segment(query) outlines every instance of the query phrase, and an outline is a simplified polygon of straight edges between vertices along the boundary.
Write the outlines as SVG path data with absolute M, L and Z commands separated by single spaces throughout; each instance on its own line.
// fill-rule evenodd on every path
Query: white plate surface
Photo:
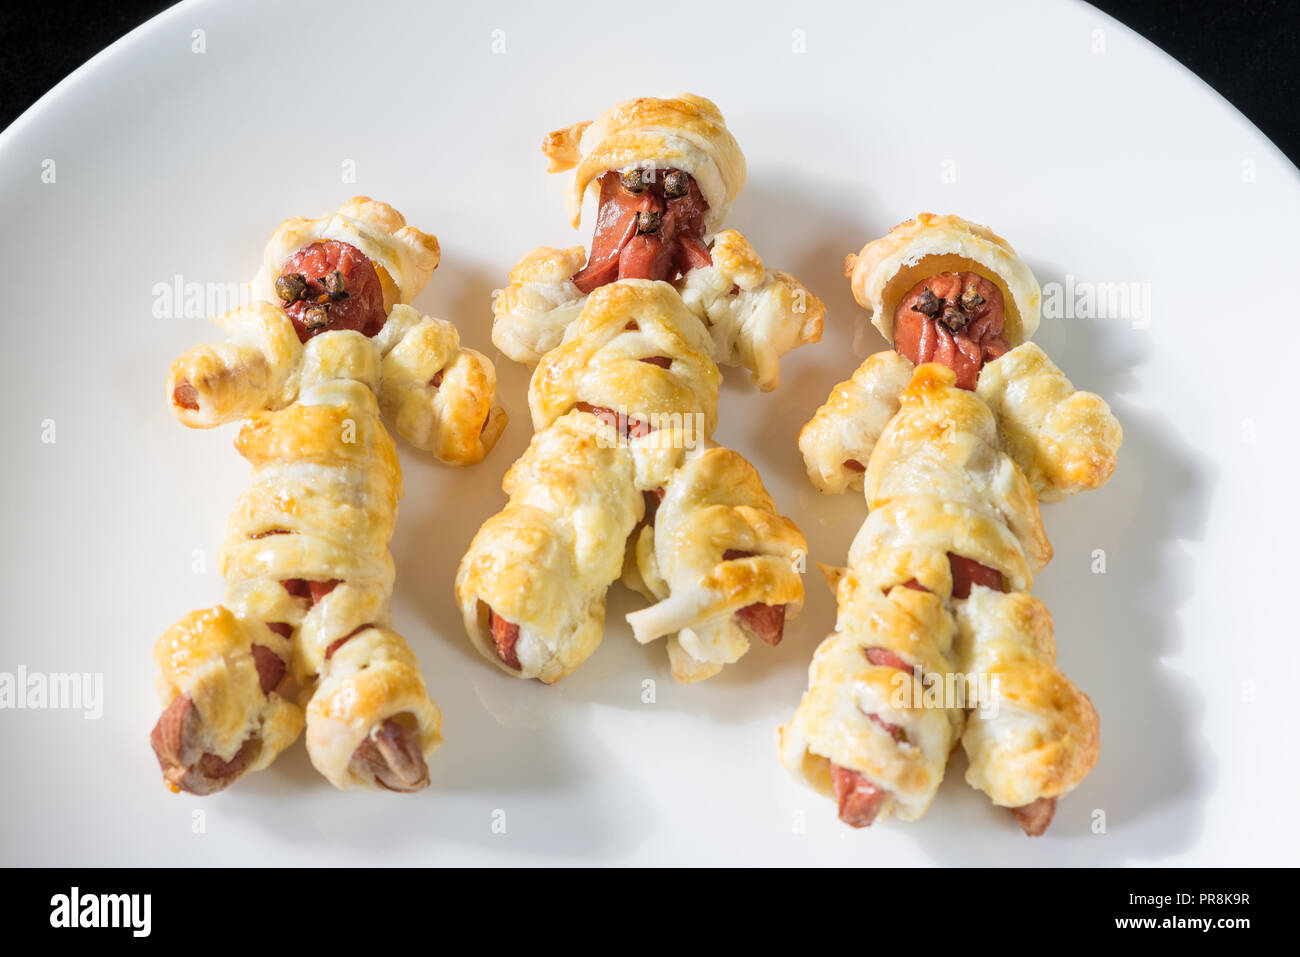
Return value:
M 206 0 L 173 8 L 91 61 L 0 136 L 0 260 L 4 265 L 2 594 L 6 611 L 0 670 L 102 674 L 102 716 L 67 710 L 0 710 L 0 857 L 4 863 L 391 864 L 689 863 L 882 865 L 947 864 L 1294 863 L 1300 838 L 1294 746 L 1296 462 L 1300 314 L 1293 288 L 1300 247 L 1300 176 L 1273 146 L 1203 83 L 1114 21 L 1077 2 L 712 4 L 307 3 Z M 500 476 L 527 443 L 526 373 L 490 348 L 490 293 L 524 250 L 588 240 L 566 225 L 562 178 L 545 175 L 540 137 L 630 96 L 688 90 L 716 100 L 747 154 L 751 180 L 730 215 L 770 263 L 800 275 L 829 305 L 826 338 L 785 360 L 781 391 L 759 396 L 736 369 L 727 373 L 718 438 L 754 461 L 780 506 L 804 528 L 815 560 L 839 564 L 864 513 L 859 497 L 821 498 L 807 483 L 794 442 L 799 427 L 859 360 L 852 347 L 859 314 L 841 272 L 842 255 L 919 210 L 961 213 L 1007 235 L 1044 282 L 1085 295 L 1137 284 L 1124 316 L 1046 318 L 1037 338 L 1077 384 L 1107 397 L 1126 429 L 1118 473 L 1105 489 L 1044 510 L 1057 556 L 1035 585 L 1055 614 L 1061 664 L 1095 700 L 1103 726 L 1101 763 L 1062 807 L 1049 836 L 1031 842 L 963 782 L 960 756 L 925 820 L 856 832 L 837 823 L 832 806 L 786 777 L 772 739 L 800 697 L 811 652 L 833 624 L 834 602 L 813 571 L 807 607 L 778 649 L 758 648 L 720 677 L 690 689 L 674 685 L 661 647 L 636 647 L 621 617 L 635 602 L 617 587 L 604 646 L 555 688 L 510 680 L 470 650 L 452 602 L 453 570 L 478 524 L 501 506 Z M 155 317 L 156 284 L 250 279 L 269 231 L 287 215 L 320 215 L 358 191 L 388 200 L 443 242 L 443 264 L 417 306 L 458 323 L 467 342 L 499 360 L 501 398 L 514 421 L 484 465 L 456 472 L 402 449 L 407 489 L 393 546 L 399 577 L 393 610 L 444 713 L 447 742 L 431 762 L 432 788 L 416 797 L 334 792 L 311 768 L 300 745 L 226 793 L 204 800 L 165 792 L 146 738 L 157 712 L 151 642 L 182 613 L 220 600 L 215 551 L 248 469 L 231 448 L 234 430 L 188 431 L 171 419 L 161 385 L 171 358 L 215 333 L 202 317 Z

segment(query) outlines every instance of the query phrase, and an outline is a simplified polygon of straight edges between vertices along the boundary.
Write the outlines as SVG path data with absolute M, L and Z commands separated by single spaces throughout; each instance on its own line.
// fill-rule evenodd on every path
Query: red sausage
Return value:
M 608 425 L 615 428 L 626 438 L 638 438 L 650 434 L 653 430 L 649 424 L 618 413 L 608 408 L 595 406 L 585 402 L 578 402 L 575 407 L 581 411 L 594 415 Z
M 347 243 L 332 240 L 311 244 L 293 255 L 282 264 L 276 290 L 303 343 L 323 331 L 356 330 L 369 337 L 376 335 L 386 323 L 382 286 L 373 264 L 359 249 Z M 286 302 L 284 297 L 285 281 L 295 275 L 305 280 L 305 288 L 290 293 L 301 297 Z M 328 289 L 326 283 L 338 272 L 342 288 Z
M 840 820 L 856 828 L 868 827 L 872 824 L 882 808 L 888 793 L 875 785 L 860 773 L 831 763 L 832 780 Z
M 610 171 L 601 177 L 599 207 L 589 260 L 586 266 L 571 278 L 584 295 L 619 277 L 620 254 L 623 247 L 636 233 L 638 213 L 653 209 L 656 199 L 649 188 L 637 196 L 622 187 L 618 173 Z
M 973 560 L 949 552 L 948 556 L 953 582 L 953 597 L 959 599 L 968 599 L 972 585 L 980 585 L 998 591 L 1004 591 L 1002 574 L 998 571 Z
M 865 648 L 865 655 L 870 663 L 877 666 L 891 668 L 909 673 L 913 671 L 913 667 L 892 650 L 880 647 Z
M 251 651 L 259 676 L 259 682 L 263 694 L 268 694 L 278 687 L 286 672 L 286 663 L 282 658 L 270 649 L 262 645 L 252 644 Z
M 775 646 L 782 640 L 786 609 L 784 605 L 773 606 L 761 603 L 754 603 L 738 610 L 735 614 L 742 625 L 767 644 Z M 729 549 L 723 552 L 724 562 L 753 556 L 755 552 Z
M 255 736 L 248 738 L 228 763 L 216 755 L 202 752 L 201 722 L 197 708 L 187 695 L 179 695 L 163 713 L 151 733 L 150 740 L 167 784 L 174 790 L 204 795 L 223 789 L 241 775 L 260 748 L 260 742 Z
M 915 285 L 896 306 L 894 316 L 894 342 L 896 350 L 915 364 L 938 362 L 954 370 L 959 388 L 974 390 L 982 364 L 1003 355 L 1009 347 L 1003 335 L 1005 320 L 1005 303 L 998 285 L 973 272 L 937 274 Z M 945 312 L 957 321 L 944 321 Z M 966 297 L 973 297 L 965 307 L 961 306 Z M 955 332 L 950 326 L 961 326 Z
M 374 732 L 366 737 L 353 753 L 352 761 L 369 769 L 379 784 L 387 790 L 409 793 L 420 790 L 429 784 L 428 771 L 415 731 L 393 718 L 388 718 Z
M 711 255 L 702 238 L 707 204 L 693 178 L 676 170 L 677 181 L 685 183 L 685 193 L 671 198 L 664 191 L 666 179 L 671 170 L 654 170 L 652 181 L 644 183 L 639 192 L 633 192 L 624 186 L 618 172 L 607 172 L 600 179 L 599 210 L 588 264 L 571 278 L 584 294 L 617 279 L 673 280 L 680 274 L 712 263 Z M 641 213 L 658 216 L 658 224 L 643 232 L 637 229 Z
M 1056 797 L 1044 797 L 1023 806 L 1011 809 L 1012 814 L 1026 835 L 1031 836 L 1039 836 L 1045 832 L 1053 818 L 1057 801 Z
M 520 632 L 519 626 L 509 622 L 493 611 L 490 616 L 490 625 L 495 647 L 499 658 L 510 668 L 517 671 L 521 670 L 516 648 Z

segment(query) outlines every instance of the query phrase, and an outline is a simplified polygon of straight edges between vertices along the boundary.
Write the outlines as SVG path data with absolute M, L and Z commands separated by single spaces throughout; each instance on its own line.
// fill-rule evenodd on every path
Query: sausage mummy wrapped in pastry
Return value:
M 669 99 L 640 98 L 621 103 L 595 120 L 549 134 L 543 146 L 553 172 L 575 170 L 568 206 L 576 227 L 589 188 L 599 194 L 591 256 L 580 247 L 536 249 L 518 262 L 494 302 L 493 343 L 514 360 L 538 363 L 529 391 L 536 437 L 504 482 L 511 502 L 481 528 L 459 567 L 457 593 L 470 637 L 479 650 L 510 674 L 552 682 L 571 671 L 591 653 L 603 634 L 605 591 L 619 575 L 655 604 L 628 617 L 639 642 L 666 638 L 673 674 L 684 683 L 706 678 L 743 655 L 753 637 L 775 644 L 803 601 L 798 565 L 806 544 L 793 524 L 778 514 L 754 469 L 738 455 L 713 443 L 721 362 L 743 365 L 761 390 L 777 387 L 781 355 L 820 336 L 824 305 L 792 276 L 769 270 L 740 233 L 717 230 L 745 180 L 745 160 L 715 104 L 686 94 Z
M 298 395 L 306 342 L 323 331 L 356 330 L 375 341 L 384 360 L 379 399 L 384 414 L 406 441 L 450 464 L 469 465 L 483 459 L 506 425 L 506 414 L 495 402 L 495 371 L 489 359 L 474 350 L 461 347 L 453 324 L 421 315 L 409 303 L 426 286 L 439 262 L 438 239 L 407 225 L 401 214 L 387 204 L 361 196 L 349 200 L 335 214 L 312 220 L 297 218 L 284 221 L 269 241 L 261 269 L 251 285 L 252 303 L 213 320 L 229 336 L 226 342 L 197 346 L 172 363 L 167 386 L 174 414 L 186 426 L 205 428 L 238 420 L 255 411 L 285 407 Z
M 421 316 L 406 303 L 426 285 L 439 260 L 437 239 L 413 229 L 388 205 L 357 196 L 330 217 L 282 223 L 269 244 L 251 304 L 215 321 L 230 334 L 227 342 L 196 347 L 172 364 L 167 387 L 173 410 L 184 424 L 200 428 L 245 418 L 236 446 L 255 467 L 251 483 L 231 517 L 220 563 L 229 588 L 223 606 L 189 615 L 162 636 L 155 647 L 164 712 L 150 739 L 170 787 L 203 794 L 224 788 L 244 772 L 265 767 L 306 728 L 308 751 L 315 766 L 336 786 L 414 791 L 428 785 L 426 761 L 439 742 L 440 719 L 406 642 L 389 627 L 388 605 L 395 573 L 387 548 L 401 491 L 401 474 L 392 440 L 379 419 L 382 412 L 409 441 L 448 463 L 471 464 L 486 455 L 506 421 L 495 401 L 495 373 L 487 358 L 463 348 L 451 324 Z
M 658 604 L 629 617 L 639 641 L 667 637 L 674 676 L 685 682 L 710 676 L 745 653 L 752 633 L 774 644 L 782 635 L 785 616 L 796 614 L 803 601 L 797 554 L 806 546 L 794 525 L 779 515 L 752 467 L 733 451 L 711 444 L 720 380 L 708 331 L 667 282 L 627 279 L 596 287 L 560 345 L 543 356 L 531 381 L 529 399 L 536 434 L 528 450 L 505 477 L 508 507 L 485 523 L 462 560 L 456 591 L 473 644 L 506 672 L 551 683 L 574 669 L 593 651 L 603 635 L 605 591 L 620 576 Z
M 855 295 L 898 350 L 870 357 L 800 432 L 800 445 L 810 477 L 822 492 L 864 488 L 869 514 L 851 548 L 848 571 L 837 574 L 840 611 L 836 629 L 814 656 L 808 693 L 778 737 L 783 764 L 813 787 L 836 798 L 843 821 L 863 827 L 889 811 L 908 821 L 924 813 L 942 777 L 948 746 L 960 736 L 970 762 L 966 780 L 1012 811 L 1027 834 L 1041 834 L 1050 823 L 1056 802 L 1087 776 L 1098 756 L 1098 720 L 1090 700 L 1055 667 L 1050 615 L 1026 592 L 1052 553 L 1039 519 L 1038 498 L 1060 498 L 1104 483 L 1113 470 L 1122 432 L 1101 398 L 1075 390 L 1037 346 L 1021 341 L 1037 327 L 1039 295 L 1036 280 L 1003 239 L 958 217 L 921 215 L 847 259 Z M 961 690 L 982 687 L 993 702 L 909 694 L 913 682 L 954 675 Z M 884 702 L 878 688 L 887 675 L 895 695 Z
M 224 606 L 188 616 L 161 637 L 155 647 L 164 711 L 151 739 L 167 780 L 175 788 L 202 794 L 223 788 L 245 771 L 262 768 L 295 739 L 305 720 L 291 693 L 296 689 L 309 699 L 305 717 L 308 751 L 315 766 L 336 786 L 416 790 L 428 784 L 426 760 L 440 741 L 440 719 L 405 641 L 388 627 L 394 568 L 387 550 L 402 486 L 396 451 L 380 420 L 377 399 L 381 359 L 375 345 L 355 330 L 313 336 L 305 345 L 299 396 L 285 408 L 254 413 L 243 425 L 235 445 L 254 468 L 251 482 L 232 514 L 219 559 L 228 590 Z

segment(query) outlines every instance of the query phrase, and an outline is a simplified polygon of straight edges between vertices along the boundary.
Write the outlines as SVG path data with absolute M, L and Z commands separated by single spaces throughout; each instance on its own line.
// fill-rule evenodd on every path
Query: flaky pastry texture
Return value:
M 859 253 L 846 256 L 845 267 L 856 300 L 868 313 L 872 322 L 892 345 L 894 312 L 899 300 L 919 282 L 938 273 L 972 271 L 997 284 L 1003 295 L 1005 306 L 1005 337 L 1012 347 L 1032 337 L 1038 325 L 1041 311 L 1041 290 L 1033 273 L 1006 241 L 986 227 L 955 216 L 923 213 L 894 227 L 886 236 L 867 243 Z

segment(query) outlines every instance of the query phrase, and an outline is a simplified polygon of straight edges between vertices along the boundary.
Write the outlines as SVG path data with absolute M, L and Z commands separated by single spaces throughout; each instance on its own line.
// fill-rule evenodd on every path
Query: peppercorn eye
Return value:
M 638 167 L 621 173 L 620 181 L 625 190 L 633 194 L 640 194 L 648 187 L 653 178 L 653 173 Z
M 676 198 L 686 195 L 689 190 L 689 176 L 682 171 L 673 169 L 667 172 L 664 178 L 664 195 L 669 198 Z

